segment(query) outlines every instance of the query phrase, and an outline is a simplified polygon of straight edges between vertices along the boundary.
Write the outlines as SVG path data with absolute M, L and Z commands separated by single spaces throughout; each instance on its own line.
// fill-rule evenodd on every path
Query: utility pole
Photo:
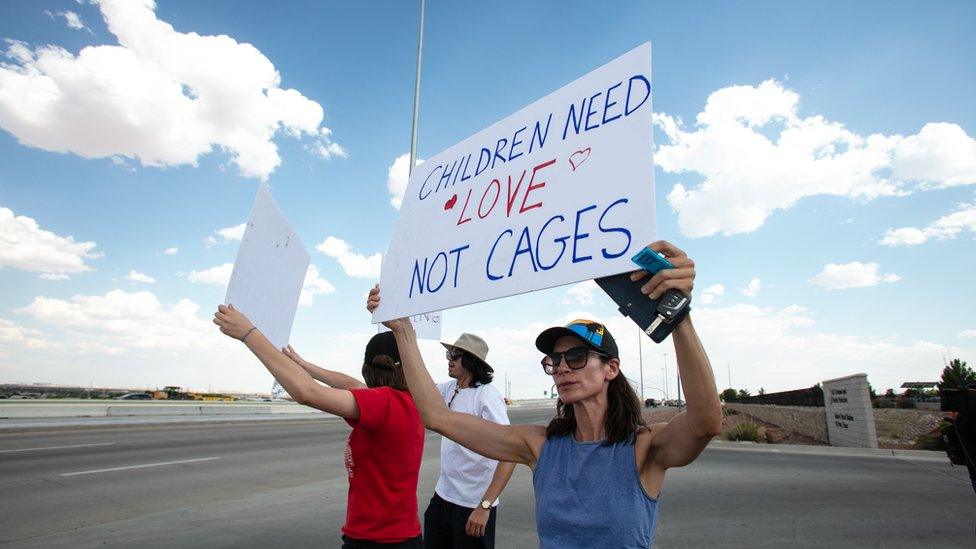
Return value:
M 669 382 L 667 372 L 667 359 L 668 353 L 663 353 L 664 361 L 664 379 L 665 393 L 669 393 Z
M 677 390 L 677 394 L 678 404 L 679 410 L 683 408 L 681 396 L 680 370 L 679 370 L 676 361 L 676 368 Z
M 731 374 L 730 363 L 731 362 L 727 361 L 728 382 L 728 387 L 732 389 L 731 378 Z
M 425 0 L 420 0 L 420 15 L 417 56 L 415 82 L 415 91 L 411 140 L 408 175 L 412 173 L 416 160 L 416 148 L 418 128 L 420 86 L 421 78 L 421 71 L 423 44 L 424 16 Z
M 639 354 L 640 376 L 640 386 L 641 406 L 643 407 L 645 402 L 644 387 L 643 363 L 642 360 L 642 342 L 641 338 L 643 331 L 638 328 L 638 344 Z

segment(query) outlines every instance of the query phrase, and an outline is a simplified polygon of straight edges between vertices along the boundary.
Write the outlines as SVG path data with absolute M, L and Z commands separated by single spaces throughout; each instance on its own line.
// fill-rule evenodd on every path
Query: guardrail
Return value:
M 207 403 L 184 401 L 144 401 L 138 402 L 110 401 L 100 401 L 60 399 L 56 401 L 34 400 L 0 401 L 0 419 L 15 419 L 71 417 L 113 417 L 136 416 L 256 415 L 279 414 L 307 414 L 324 413 L 319 410 L 295 403 L 285 402 L 259 403 L 255 402 L 219 403 Z
M 319 410 L 292 402 L 211 402 L 189 401 L 133 401 L 68 399 L 46 400 L 0 400 L 0 419 L 25 419 L 81 417 L 170 416 L 256 415 L 279 414 L 309 414 L 324 413 Z M 510 407 L 550 406 L 555 407 L 555 399 L 530 399 L 513 402 Z

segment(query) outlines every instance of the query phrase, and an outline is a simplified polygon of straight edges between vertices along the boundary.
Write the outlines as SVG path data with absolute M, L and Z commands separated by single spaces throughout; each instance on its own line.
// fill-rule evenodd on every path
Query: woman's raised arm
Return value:
M 293 349 L 291 344 L 282 349 L 283 353 L 289 358 L 304 369 L 311 377 L 336 389 L 354 389 L 367 388 L 365 383 L 357 379 L 340 372 L 326 369 L 318 366 L 305 360 Z
M 250 321 L 244 314 L 238 311 L 231 305 L 219 305 L 213 321 L 224 334 L 242 341 L 262 363 L 296 402 L 348 419 L 359 419 L 359 408 L 351 392 L 320 385 L 300 366 L 273 345 Z
M 481 455 L 494 460 L 523 463 L 533 468 L 545 439 L 545 427 L 530 425 L 515 426 L 498 424 L 473 415 L 452 411 L 445 404 L 424 364 L 412 324 L 407 318 L 383 322 L 393 333 L 396 339 L 408 387 L 424 423 L 429 428 Z M 380 304 L 380 291 L 378 285 L 370 291 L 366 308 L 371 312 Z

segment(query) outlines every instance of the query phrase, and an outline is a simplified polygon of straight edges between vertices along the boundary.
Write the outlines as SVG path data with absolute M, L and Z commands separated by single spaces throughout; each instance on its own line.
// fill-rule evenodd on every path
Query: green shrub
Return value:
M 738 415 L 740 412 L 738 410 L 729 408 L 725 408 L 724 411 L 725 415 L 729 416 L 730 415 Z
M 900 399 L 896 401 L 896 407 L 900 409 L 913 409 L 917 408 L 915 401 L 907 399 Z
M 757 442 L 759 425 L 752 423 L 740 423 L 727 429 L 724 435 L 727 440 L 734 441 L 748 441 Z
M 873 399 L 873 408 L 895 408 L 895 402 L 893 399 L 883 398 Z
M 945 451 L 946 447 L 941 435 L 941 429 L 947 426 L 949 424 L 943 419 L 931 432 L 921 435 L 916 439 L 915 446 L 916 449 L 924 450 Z

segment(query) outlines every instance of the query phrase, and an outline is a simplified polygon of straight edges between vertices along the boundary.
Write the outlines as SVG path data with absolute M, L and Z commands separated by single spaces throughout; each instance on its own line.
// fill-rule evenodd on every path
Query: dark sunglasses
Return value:
M 463 356 L 464 352 L 455 350 L 446 350 L 446 357 L 449 362 L 450 361 L 459 359 Z
M 547 354 L 541 361 L 544 372 L 548 375 L 553 375 L 556 371 L 561 361 L 564 359 L 568 367 L 574 370 L 583 368 L 587 364 L 589 354 L 593 353 L 606 358 L 610 358 L 608 354 L 593 350 L 584 346 L 578 346 L 561 353 L 555 352 Z

